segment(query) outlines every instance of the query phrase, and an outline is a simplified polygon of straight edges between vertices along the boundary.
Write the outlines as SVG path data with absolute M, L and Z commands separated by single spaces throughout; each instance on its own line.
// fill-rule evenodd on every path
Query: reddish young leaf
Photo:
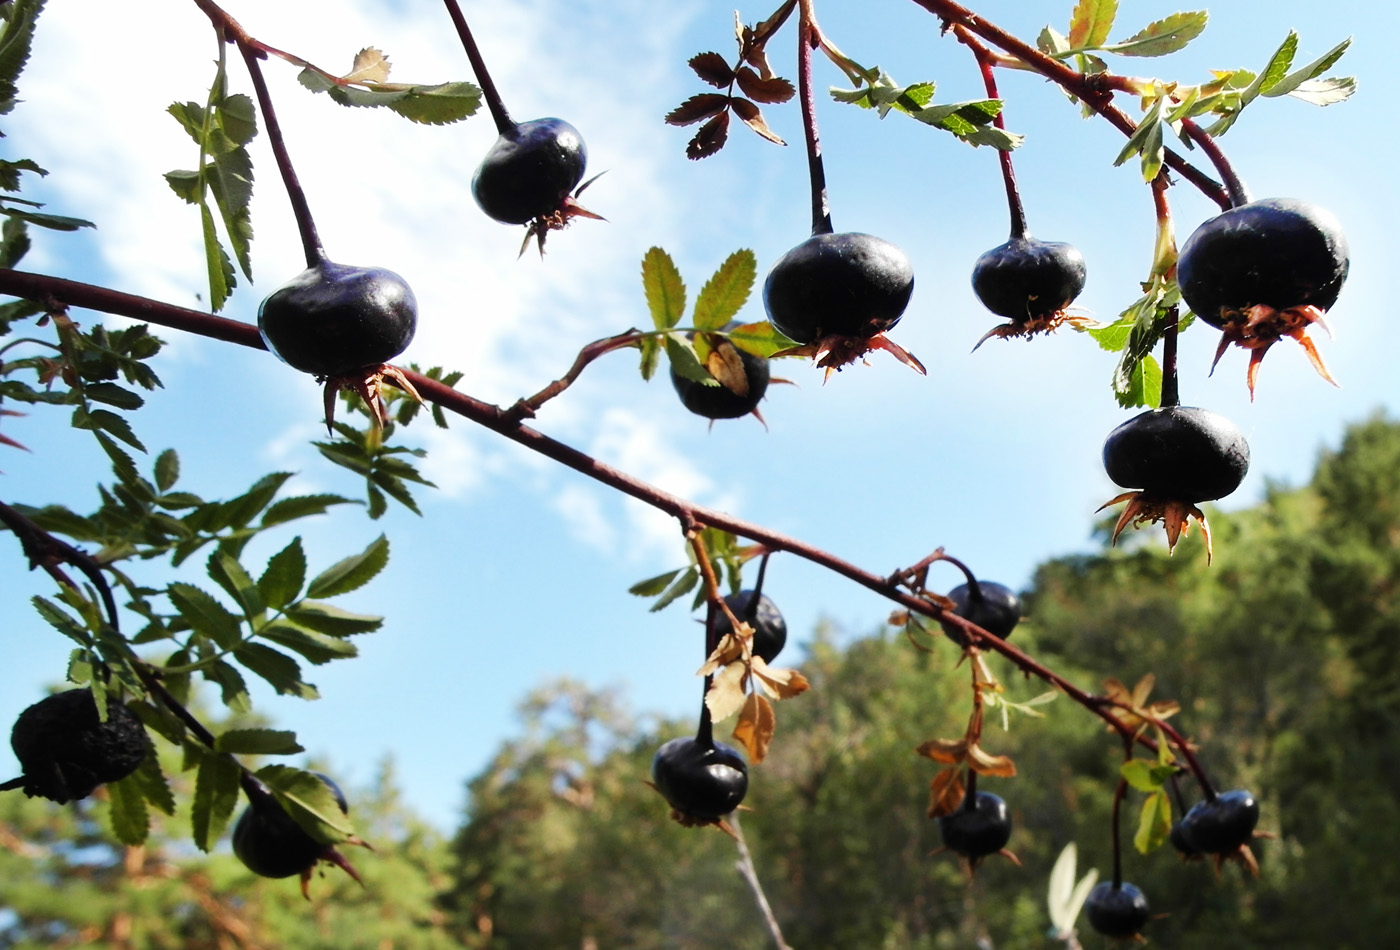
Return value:
M 764 138 L 778 145 L 787 144 L 769 128 L 763 118 L 758 107 L 750 100 L 735 96 L 731 101 L 733 110 L 751 129 Z
M 734 80 L 734 74 L 728 63 L 720 54 L 713 52 L 705 52 L 695 56 L 688 61 L 691 67 L 702 80 L 718 88 L 727 88 Z
M 715 154 L 724 146 L 727 140 L 730 113 L 726 110 L 716 115 L 702 126 L 687 146 L 687 157 L 696 160 Z
M 746 96 L 760 103 L 785 103 L 795 95 L 795 89 L 790 81 L 776 76 L 764 79 L 749 66 L 743 66 L 735 74 L 739 87 Z
M 665 116 L 665 121 L 669 124 L 677 126 L 686 126 L 724 112 L 729 104 L 729 97 L 715 93 L 692 96 Z

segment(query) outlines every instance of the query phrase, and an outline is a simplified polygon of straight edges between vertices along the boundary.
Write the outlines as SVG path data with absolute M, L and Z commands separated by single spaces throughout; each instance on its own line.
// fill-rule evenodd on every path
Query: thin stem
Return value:
M 997 149 L 999 162 L 1006 191 L 1011 223 L 1010 236 L 1013 241 L 1027 236 L 1027 223 L 1023 204 L 1016 181 L 1010 149 Z M 1000 100 L 994 72 L 995 58 L 989 49 L 961 24 L 956 24 L 953 29 L 955 36 L 973 52 L 982 75 L 985 89 L 989 99 Z M 1004 109 L 993 118 L 993 126 L 1005 131 Z
M 610 352 L 634 345 L 646 335 L 640 331 L 632 329 L 625 332 L 588 344 L 579 351 L 573 364 L 563 377 L 554 381 L 532 396 L 518 400 L 509 411 L 516 419 L 533 418 L 539 409 L 547 402 L 565 391 L 591 362 Z
M 793 950 L 786 942 L 760 882 L 749 850 L 746 844 L 740 823 L 739 811 L 735 810 L 726 820 L 729 826 L 739 854 L 736 868 L 749 885 L 770 933 L 778 950 Z
M 1112 885 L 1114 890 L 1121 890 L 1122 877 L 1120 831 L 1120 806 L 1128 788 L 1126 779 L 1120 779 L 1116 788 L 1112 807 L 1111 834 L 1113 857 L 1113 870 Z
M 1232 206 L 1237 207 L 1249 203 L 1250 197 L 1248 190 L 1215 138 L 1205 131 L 1190 117 L 1181 120 L 1182 127 L 1190 139 L 1199 145 L 1211 161 L 1217 172 L 1221 177 L 1231 201 Z
M 1137 130 L 1135 121 L 1112 103 L 1113 94 L 1110 83 L 1101 76 L 1087 76 L 1046 55 L 972 11 L 950 0 L 913 0 L 919 5 L 942 19 L 949 25 L 960 25 L 1048 78 L 1079 99 L 1129 137 Z M 1223 187 L 1169 148 L 1165 153 L 1165 164 L 1189 181 L 1223 209 L 1231 208 L 1231 199 Z
M 1177 257 L 1168 192 L 1171 183 L 1164 172 L 1158 174 L 1151 183 L 1156 221 L 1156 246 L 1154 250 L 1154 275 L 1174 279 Z M 1161 406 L 1170 407 L 1179 405 L 1178 343 L 1179 329 L 1178 308 L 1173 305 L 1169 310 L 1163 334 L 1163 373 Z
M 812 53 L 817 44 L 817 33 L 810 0 L 801 0 L 799 24 L 798 63 L 799 94 L 809 169 L 812 211 L 812 235 L 833 233 L 833 229 L 816 118 L 816 102 L 812 79 Z
M 456 0 L 445 0 L 445 4 L 459 36 L 499 133 L 503 134 L 513 128 L 515 123 L 511 119 L 496 87 L 464 16 Z
M 1160 404 L 1164 408 L 1177 407 L 1179 403 L 1178 349 L 1179 327 L 1179 307 L 1173 306 L 1168 309 L 1167 323 L 1163 334 L 1163 373 Z
M 269 141 L 297 223 L 308 267 L 314 267 L 324 259 L 324 252 L 306 196 L 293 167 L 260 66 L 260 61 L 266 54 L 241 40 L 236 40 L 252 80 Z
M 1122 734 L 1131 734 L 1102 698 L 1090 694 L 1004 640 L 931 601 L 902 589 L 898 580 L 877 575 L 806 542 L 673 495 L 518 422 L 508 410 L 484 402 L 419 373 L 403 369 L 403 374 L 425 399 L 579 473 L 686 523 L 713 527 L 749 539 L 774 552 L 785 551 L 835 573 L 915 613 L 959 627 L 969 639 L 1005 657 L 1023 672 L 1049 683 Z M 255 326 L 89 284 L 26 272 L 0 269 L 0 293 L 32 300 L 58 299 L 69 305 L 109 313 L 259 349 L 267 349 Z M 1158 744 L 1146 736 L 1137 736 L 1137 743 L 1155 752 Z

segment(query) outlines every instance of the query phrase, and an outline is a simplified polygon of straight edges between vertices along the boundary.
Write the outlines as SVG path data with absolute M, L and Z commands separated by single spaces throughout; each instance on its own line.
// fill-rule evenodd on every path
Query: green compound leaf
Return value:
M 1078 50 L 1100 48 L 1107 42 L 1117 11 L 1117 0 L 1079 0 L 1073 11 L 1068 39 L 1071 48 Z
M 668 330 L 679 322 L 684 312 L 686 303 L 686 288 L 678 269 L 669 254 L 661 247 L 651 247 L 642 259 L 642 280 L 647 303 L 656 330 Z
M 311 581 L 306 596 L 313 598 L 324 598 L 337 596 L 358 589 L 371 580 L 387 565 L 389 557 L 389 543 L 385 535 L 381 535 L 363 551 L 341 560 L 324 571 Z
M 286 617 L 293 622 L 314 631 L 335 637 L 342 637 L 374 632 L 382 626 L 383 618 L 379 616 L 354 613 L 321 601 L 304 600 L 287 609 Z
M 766 321 L 756 323 L 744 324 L 726 332 L 727 338 L 738 348 L 758 356 L 768 358 L 781 351 L 793 348 L 796 344 Z
M 664 609 L 696 587 L 700 579 L 700 572 L 696 567 L 686 569 L 680 576 L 661 596 L 649 609 L 653 613 Z
M 1134 838 L 1134 845 L 1140 853 L 1147 854 L 1164 844 L 1169 839 L 1171 824 L 1171 807 L 1170 798 L 1164 790 L 1160 790 L 1147 797 L 1143 804 L 1137 831 Z
M 1151 57 L 1167 55 L 1183 48 L 1202 33 L 1206 27 L 1209 17 L 1208 10 L 1189 12 L 1179 12 L 1150 24 L 1141 31 L 1126 39 L 1105 47 L 1106 51 L 1126 56 Z
M 140 779 L 134 774 L 114 782 L 110 782 L 105 785 L 109 807 L 109 823 L 114 836 L 120 843 L 132 847 L 139 846 L 145 842 L 149 833 L 150 823 L 149 814 Z
M 238 729 L 226 731 L 216 738 L 215 748 L 217 752 L 248 755 L 291 755 L 304 751 L 303 747 L 298 743 L 294 732 L 286 730 L 258 729 Z
M 283 608 L 298 596 L 305 581 L 307 564 L 300 537 L 298 537 L 270 559 L 266 569 L 256 583 L 266 605 L 274 611 Z
M 1322 75 L 1343 56 L 1352 43 L 1352 39 L 1348 38 L 1335 46 L 1325 54 L 1307 65 L 1291 73 L 1262 89 L 1260 94 L 1266 97 L 1275 97 L 1295 94 L 1300 87 Z M 1333 79 L 1334 83 L 1343 84 L 1350 83 L 1350 88 L 1355 89 L 1355 81 L 1351 79 L 1339 79 Z
M 256 776 L 274 796 L 290 817 L 316 840 L 329 844 L 345 841 L 355 833 L 346 813 L 342 811 L 329 786 L 313 773 L 283 765 L 271 765 L 258 770 Z
M 209 593 L 188 583 L 175 582 L 167 589 L 167 595 L 181 617 L 195 632 L 208 638 L 225 650 L 233 649 L 242 639 L 242 622 Z
M 639 582 L 628 589 L 629 593 L 637 596 L 652 597 L 662 594 L 680 573 L 684 569 L 676 569 Z
M 358 655 L 358 649 L 352 642 L 309 630 L 284 620 L 277 620 L 260 627 L 257 632 L 258 636 L 290 649 L 314 665 L 321 665 L 337 659 L 351 658 Z
M 756 257 L 750 249 L 741 249 L 732 253 L 702 288 L 696 301 L 693 323 L 697 330 L 705 331 L 720 330 L 737 314 L 749 297 L 756 277 Z
M 279 694 L 295 696 L 305 699 L 316 699 L 319 695 L 315 687 L 302 679 L 300 666 L 295 659 L 264 644 L 244 641 L 235 648 L 234 657 L 240 664 L 272 686 Z
M 468 82 L 450 82 L 436 85 L 412 87 L 403 98 L 387 104 L 392 111 L 414 122 L 422 124 L 441 125 L 453 123 L 469 117 L 477 112 L 482 100 L 481 89 Z
M 210 852 L 222 836 L 239 799 L 241 770 L 236 761 L 226 754 L 209 753 L 187 746 L 187 754 L 197 755 L 199 762 L 191 814 L 194 843 L 204 852 Z

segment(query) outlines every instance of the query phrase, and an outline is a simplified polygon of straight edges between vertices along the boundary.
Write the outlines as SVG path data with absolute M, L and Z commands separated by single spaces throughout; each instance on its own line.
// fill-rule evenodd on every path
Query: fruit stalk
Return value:
M 490 75 L 483 58 L 459 6 L 456 0 L 444 0 L 449 14 L 453 22 L 499 133 L 506 133 L 514 124 Z
M 997 153 L 1005 186 L 1011 221 L 1010 236 L 1013 240 L 1027 236 L 1027 226 L 1024 207 L 1016 181 L 1010 149 L 998 149 Z M 972 51 L 977 61 L 989 99 L 1000 99 L 994 72 L 995 60 L 989 49 L 983 44 L 962 24 L 957 24 L 952 28 L 956 38 Z M 1005 131 L 1005 121 L 1001 111 L 993 118 L 993 126 Z
M 1034 676 L 1061 690 L 1076 703 L 1096 715 L 1121 734 L 1130 733 L 1103 701 L 998 637 L 933 602 L 901 588 L 899 581 L 875 574 L 804 541 L 720 511 L 695 504 L 615 468 L 523 424 L 509 410 L 482 401 L 420 373 L 404 370 L 404 375 L 425 399 L 569 468 L 690 525 L 714 527 L 751 540 L 774 552 L 785 551 L 835 573 L 919 615 L 954 624 L 979 640 L 984 648 L 1003 655 L 1027 675 Z M 40 301 L 56 301 L 263 350 L 267 349 L 255 326 L 94 285 L 30 272 L 0 269 L 0 293 Z M 1135 741 L 1155 753 L 1158 743 L 1145 735 Z
M 1121 804 L 1126 794 L 1128 786 L 1126 779 L 1120 778 L 1115 790 L 1111 814 L 1111 837 L 1113 856 L 1113 864 L 1112 885 L 1115 890 L 1121 888 L 1122 883 L 1120 821 Z M 1131 758 L 1131 746 L 1126 746 L 1125 751 L 1125 758 Z
M 1188 117 L 1182 120 L 1182 127 L 1192 141 L 1196 142 L 1211 161 L 1221 177 L 1234 208 L 1249 203 L 1251 199 L 1247 188 L 1236 172 L 1232 164 L 1219 146 L 1217 140 L 1203 129 L 1192 119 Z
M 809 169 L 812 209 L 812 234 L 832 234 L 833 230 L 816 117 L 816 102 L 812 80 L 812 53 L 819 43 L 811 0 L 802 0 L 799 14 L 798 71 L 799 94 Z
M 1164 171 L 1153 179 L 1151 185 L 1157 224 L 1156 268 L 1162 266 L 1164 258 L 1170 257 L 1171 262 L 1165 275 L 1174 278 L 1176 254 L 1168 192 L 1170 182 Z M 1160 406 L 1170 407 L 1179 405 L 1178 348 L 1179 326 L 1179 309 L 1174 305 L 1169 311 L 1163 335 L 1163 376 Z

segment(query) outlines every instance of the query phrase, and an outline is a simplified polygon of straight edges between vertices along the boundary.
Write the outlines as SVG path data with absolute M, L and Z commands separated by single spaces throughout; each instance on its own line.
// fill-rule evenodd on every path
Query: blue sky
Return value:
M 915 261 L 915 298 L 893 337 L 929 367 L 922 378 L 880 353 L 823 383 L 817 369 L 786 360 L 763 408 L 769 429 L 750 419 L 707 425 L 681 408 L 665 378 L 643 384 L 630 350 L 601 359 L 568 394 L 539 413 L 538 428 L 664 487 L 813 542 L 878 573 L 910 564 L 941 545 L 988 578 L 1019 587 L 1043 558 L 1091 548 L 1095 508 L 1116 493 L 1098 462 L 1103 436 L 1128 417 L 1107 390 L 1115 358 L 1076 333 L 970 348 L 994 322 L 972 296 L 967 276 L 977 255 L 1007 238 L 1007 217 L 994 155 L 909 121 L 822 101 L 820 119 L 835 226 L 891 239 Z M 551 238 L 547 258 L 516 258 L 520 234 L 479 214 L 469 194 L 470 174 L 496 133 L 485 113 L 457 126 L 424 129 L 393 116 L 343 109 L 298 87 L 291 66 L 266 67 L 292 152 L 332 259 L 396 269 L 420 299 L 420 332 L 403 360 L 464 370 L 463 391 L 504 405 L 561 374 L 584 343 L 647 322 L 638 265 L 653 244 L 672 252 L 692 292 L 733 249 L 753 248 L 761 274 L 811 227 L 796 104 L 765 110 L 785 149 L 737 129 L 727 150 L 698 164 L 683 157 L 688 131 L 665 127 L 660 117 L 702 86 L 684 64 L 697 51 L 733 52 L 731 5 L 710 2 L 515 0 L 464 7 L 514 117 L 564 116 L 584 133 L 598 179 L 586 202 L 610 221 L 581 223 Z M 422 494 L 423 518 L 397 509 L 378 524 L 348 512 L 301 526 L 313 564 L 325 565 L 388 531 L 392 565 L 347 606 L 388 616 L 384 631 L 360 640 L 362 660 L 311 671 L 324 697 L 312 704 L 265 696 L 261 707 L 352 783 L 369 780 L 378 759 L 394 755 L 410 801 L 445 829 L 460 818 L 466 781 L 515 727 L 514 705 L 530 688 L 559 675 L 622 688 L 636 710 L 689 716 L 698 702 L 699 631 L 679 606 L 654 615 L 626 587 L 685 560 L 677 525 L 462 421 L 445 434 L 422 428 L 436 491 Z M 1217 334 L 1201 326 L 1182 338 L 1182 401 L 1230 415 L 1251 440 L 1254 467 L 1227 507 L 1253 503 L 1269 481 L 1300 482 L 1345 423 L 1400 406 L 1390 288 L 1397 210 L 1389 150 L 1380 141 L 1394 114 L 1382 90 L 1396 14 L 1389 4 L 1225 1 L 1202 38 L 1176 58 L 1115 63 L 1125 72 L 1201 81 L 1210 68 L 1260 67 L 1291 27 L 1301 32 L 1300 64 L 1354 33 L 1358 39 L 1338 69 L 1362 81 L 1353 101 L 1321 110 L 1294 100 L 1258 102 L 1222 142 L 1256 195 L 1298 196 L 1332 209 L 1351 238 L 1352 276 L 1330 318 L 1338 337 L 1318 343 L 1342 389 L 1327 386 L 1290 343 L 1270 352 L 1251 405 L 1238 350 L 1207 376 Z M 197 214 L 169 192 L 160 175 L 194 163 L 191 142 L 163 110 L 171 101 L 203 100 L 216 44 L 195 7 L 71 0 L 45 11 L 21 106 L 6 122 L 5 156 L 29 155 L 53 173 L 31 191 L 54 211 L 96 220 L 92 234 L 41 236 L 25 267 L 196 306 L 202 277 Z M 297 471 L 297 490 L 359 491 L 307 444 L 320 433 L 316 384 L 267 355 L 170 333 L 157 369 L 166 384 L 135 421 L 149 447 L 181 449 L 185 487 L 209 497 L 233 495 L 267 470 Z M 1151 197 L 1132 168 L 1112 168 L 1122 137 L 1031 75 L 1001 75 L 1009 127 L 1028 136 L 1015 160 L 1033 233 L 1080 246 L 1090 269 L 1081 307 L 1108 320 L 1133 301 L 1147 272 L 1152 239 Z M 327 19 L 322 3 L 248 0 L 227 6 L 253 35 L 337 71 L 365 44 L 384 48 L 404 82 L 472 78 L 440 7 L 355 0 Z M 936 79 L 940 102 L 982 95 L 970 56 L 912 2 L 817 5 L 824 29 L 850 55 L 906 81 Z M 0 490 L 5 500 L 90 507 L 105 466 L 88 440 L 41 413 L 5 425 L 33 454 L 5 452 Z M 0 546 L 0 579 L 12 648 L 0 684 L 0 721 L 7 721 L 61 675 L 68 647 L 27 609 L 26 597 L 46 589 L 11 544 Z M 856 634 L 876 629 L 889 611 L 884 601 L 791 558 L 773 560 L 767 586 L 800 643 L 823 617 Z M 238 289 L 225 315 L 252 322 L 260 298 L 303 267 L 295 229 L 263 140 L 256 140 L 254 287 Z M 1049 23 L 1065 31 L 1071 4 L 996 1 L 976 9 L 1022 37 Z M 1180 242 L 1214 207 L 1185 187 L 1171 191 Z M 1116 37 L 1175 9 L 1124 0 Z M 776 70 L 794 76 L 791 26 L 769 49 Z M 834 66 L 818 61 L 817 87 L 845 84 Z M 290 540 L 282 535 L 250 555 L 255 564 Z M 763 319 L 757 293 L 739 317 Z M 142 28 L 141 47 L 112 42 Z

